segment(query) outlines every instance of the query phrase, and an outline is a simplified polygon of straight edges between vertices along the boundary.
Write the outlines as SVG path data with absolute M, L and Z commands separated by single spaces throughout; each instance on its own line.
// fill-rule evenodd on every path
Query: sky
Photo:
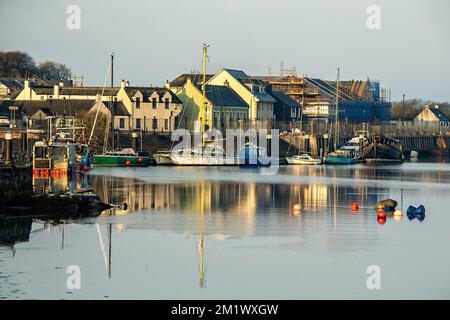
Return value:
M 104 85 L 110 52 L 115 52 L 115 77 L 117 86 L 120 79 L 129 80 L 131 85 L 160 86 L 181 74 L 201 69 L 202 43 L 209 44 L 208 72 L 214 73 L 224 67 L 244 70 L 248 75 L 267 75 L 270 67 L 272 75 L 279 74 L 281 61 L 285 68 L 296 67 L 297 74 L 334 80 L 339 66 L 342 80 L 370 78 L 380 80 L 383 87 L 391 89 L 392 100 L 400 100 L 403 94 L 407 97 L 438 101 L 450 101 L 450 18 L 450 1 L 446 0 L 370 0 L 271 0 L 168 0 L 164 1 L 148 0 L 42 0 L 38 1 L 20 0 L 0 0 L 0 51 L 18 50 L 28 52 L 36 61 L 53 60 L 70 66 L 74 74 L 84 76 L 86 85 Z M 66 13 L 71 4 L 80 8 L 79 28 L 68 28 L 67 21 L 74 22 L 72 12 Z M 372 20 L 374 11 L 366 12 L 371 4 L 379 7 L 379 20 Z M 368 29 L 367 20 L 379 22 L 379 29 Z

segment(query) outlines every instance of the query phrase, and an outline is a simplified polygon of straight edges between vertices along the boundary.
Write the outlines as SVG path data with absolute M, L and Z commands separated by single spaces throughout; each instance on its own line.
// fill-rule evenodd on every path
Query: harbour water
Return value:
M 127 208 L 105 211 L 100 216 L 73 221 L 53 222 L 24 219 L 1 233 L 18 233 L 17 240 L 0 246 L 0 299 L 91 299 L 123 298 L 144 299 L 275 299 L 352 298 L 373 299 L 450 298 L 450 197 L 450 163 L 409 162 L 401 165 L 383 166 L 281 166 L 277 175 L 262 175 L 259 169 L 196 167 L 97 168 L 75 182 L 75 187 L 91 186 L 106 203 L 127 203 Z M 401 209 L 422 204 L 427 208 L 425 221 L 388 218 L 384 224 L 378 224 L 374 208 L 375 202 L 387 198 L 396 199 Z M 81 289 L 67 289 L 68 266 L 79 266 L 81 273 Z M 369 290 L 367 267 L 377 265 L 380 271 L 381 289 Z M 350 206 L 356 201 L 360 209 L 354 213 Z M 302 211 L 293 211 L 295 204 L 300 204 Z

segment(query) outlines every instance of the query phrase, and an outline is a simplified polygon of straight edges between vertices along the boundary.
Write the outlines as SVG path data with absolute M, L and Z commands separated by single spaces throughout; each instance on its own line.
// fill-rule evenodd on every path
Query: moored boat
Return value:
M 350 150 L 340 149 L 336 151 L 331 153 L 326 157 L 325 162 L 328 164 L 354 164 L 361 163 L 362 161 L 355 153 Z
M 313 157 L 307 154 L 302 154 L 300 155 L 295 155 L 291 157 L 287 157 L 286 160 L 288 164 L 301 165 L 317 165 L 322 164 L 322 159 L 313 158 Z
M 153 158 L 155 161 L 157 165 L 172 165 L 174 164 L 171 158 L 171 152 L 169 151 L 158 151 L 157 153 L 153 154 Z
M 102 166 L 119 167 L 130 166 L 145 167 L 150 165 L 150 158 L 148 154 L 143 152 L 137 152 L 131 148 L 124 148 L 124 149 L 112 151 L 108 151 L 102 154 L 94 155 L 94 166 Z

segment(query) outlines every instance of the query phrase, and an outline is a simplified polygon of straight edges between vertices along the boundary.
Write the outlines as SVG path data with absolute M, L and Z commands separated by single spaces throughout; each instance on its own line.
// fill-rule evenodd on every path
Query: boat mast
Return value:
M 335 152 L 337 149 L 338 138 L 339 132 L 339 121 L 338 117 L 339 111 L 339 92 L 340 70 L 341 69 L 337 68 L 337 72 L 336 91 L 336 96 L 335 101 L 336 99 L 335 105 L 336 103 L 335 118 L 335 129 L 334 146 Z
M 201 129 L 202 143 L 202 147 L 206 146 L 205 145 L 204 136 L 206 124 L 205 118 L 206 110 L 206 65 L 207 53 L 207 49 L 210 45 L 203 44 L 203 71 L 202 94 L 202 98 L 201 115 L 200 113 L 201 119 Z
M 111 90 L 110 95 L 110 103 L 111 123 L 111 140 L 112 150 L 114 150 L 114 123 L 113 104 L 113 98 L 112 93 L 113 95 L 113 90 Z M 111 55 L 111 89 L 113 89 L 114 85 L 114 51 Z

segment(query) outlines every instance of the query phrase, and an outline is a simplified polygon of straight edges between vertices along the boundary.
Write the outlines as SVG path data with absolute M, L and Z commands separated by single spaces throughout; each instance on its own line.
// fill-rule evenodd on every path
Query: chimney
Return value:
M 127 82 L 126 84 L 125 80 L 122 80 L 120 85 L 122 90 L 124 88 L 127 86 Z
M 439 109 L 439 105 L 435 105 L 435 109 Z
M 101 94 L 97 93 L 96 96 L 96 102 L 100 102 L 101 100 Z
M 64 86 L 64 82 L 62 81 L 60 81 L 59 84 L 60 87 L 63 87 Z
M 225 87 L 229 88 L 229 84 L 228 80 L 225 80 L 224 85 Z
M 24 81 L 24 88 L 29 88 L 30 87 L 30 83 L 28 79 Z
M 54 98 L 58 98 L 59 96 L 59 90 L 60 88 L 58 84 L 54 85 L 54 92 L 53 96 Z

